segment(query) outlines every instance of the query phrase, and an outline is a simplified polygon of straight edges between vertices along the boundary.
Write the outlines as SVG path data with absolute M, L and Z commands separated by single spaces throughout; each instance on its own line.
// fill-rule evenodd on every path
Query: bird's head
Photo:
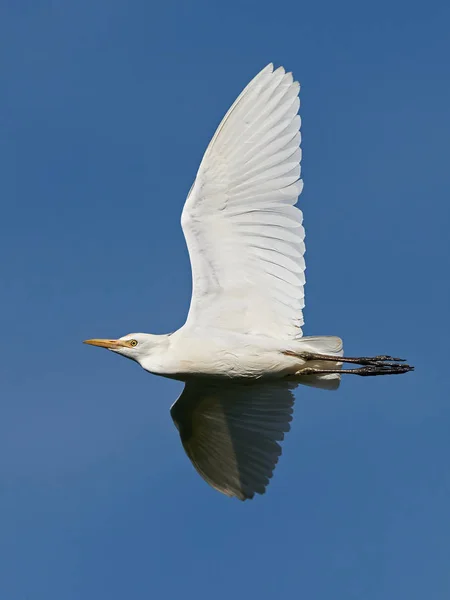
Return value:
M 143 360 L 147 358 L 152 354 L 156 347 L 160 346 L 161 338 L 168 336 L 163 336 L 140 333 L 132 333 L 124 336 L 118 339 L 93 339 L 85 340 L 84 343 L 90 345 L 105 348 L 119 354 L 136 361 L 141 364 Z

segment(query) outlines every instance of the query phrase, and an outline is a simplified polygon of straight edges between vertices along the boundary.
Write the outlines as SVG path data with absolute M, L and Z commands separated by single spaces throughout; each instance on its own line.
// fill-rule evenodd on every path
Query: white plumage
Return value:
M 117 340 L 103 339 L 86 340 L 89 344 L 104 347 L 137 361 L 147 371 L 186 382 L 183 392 L 170 410 L 187 454 L 202 477 L 221 493 L 244 500 L 264 492 L 281 453 L 280 442 L 289 429 L 294 401 L 292 390 L 300 383 L 326 389 L 337 389 L 341 373 L 373 375 L 407 372 L 413 368 L 387 356 L 368 358 L 343 358 L 341 338 L 331 336 L 302 337 L 305 272 L 302 212 L 294 206 L 302 189 L 300 174 L 300 149 L 299 84 L 281 67 L 274 71 L 271 63 L 249 83 L 223 119 L 206 151 L 182 212 L 182 225 L 191 259 L 193 287 L 187 323 L 179 330 L 170 335 L 130 334 Z M 343 361 L 364 365 L 359 369 L 340 370 Z
M 287 383 L 254 383 L 250 386 L 236 383 L 229 385 L 216 381 L 207 383 L 188 382 L 180 399 L 171 408 L 171 415 L 179 431 L 182 442 L 187 454 L 202 477 L 216 489 L 230 496 L 236 496 L 242 500 L 253 497 L 254 493 L 263 494 L 281 453 L 279 442 L 289 430 L 292 417 L 294 398 L 291 390 L 296 385 Z
M 280 67 L 275 72 L 270 64 L 252 80 L 235 102 L 221 123 L 206 152 L 183 210 L 182 225 L 190 255 L 193 278 L 193 295 L 186 325 L 198 322 L 231 331 L 289 339 L 300 336 L 304 303 L 304 230 L 302 226 L 302 212 L 294 206 L 302 188 L 300 177 L 300 119 L 297 114 L 299 107 L 299 84 Z

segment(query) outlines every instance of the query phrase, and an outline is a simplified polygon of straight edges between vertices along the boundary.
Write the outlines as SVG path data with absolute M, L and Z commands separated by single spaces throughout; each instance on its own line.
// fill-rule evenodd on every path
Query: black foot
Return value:
M 362 376 L 376 376 L 380 375 L 401 374 L 414 370 L 414 367 L 404 364 L 401 365 L 389 362 L 385 362 L 381 364 L 373 364 L 356 369 L 350 370 L 355 374 Z
M 302 353 L 296 353 L 287 351 L 283 354 L 299 357 L 308 363 L 310 361 L 329 361 L 335 363 L 349 363 L 363 366 L 362 368 L 346 369 L 339 370 L 333 369 L 317 369 L 317 367 L 310 367 L 301 369 L 302 373 L 307 374 L 306 369 L 312 373 L 348 373 L 366 376 L 407 373 L 415 368 L 407 365 L 403 359 L 394 357 L 387 355 L 380 355 L 372 357 L 339 357 L 332 355 L 306 352 Z
M 385 355 L 381 355 L 373 357 L 362 357 L 355 359 L 358 363 L 362 365 L 389 366 L 395 366 L 399 362 L 405 362 L 405 359 L 398 358 Z

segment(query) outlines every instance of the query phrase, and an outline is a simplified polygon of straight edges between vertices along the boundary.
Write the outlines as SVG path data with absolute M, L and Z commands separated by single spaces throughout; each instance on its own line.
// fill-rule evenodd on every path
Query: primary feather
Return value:
M 193 283 L 192 299 L 185 327 L 194 328 L 200 323 L 202 327 L 213 327 L 246 334 L 266 335 L 280 339 L 290 339 L 302 336 L 304 297 L 304 230 L 302 226 L 302 212 L 294 206 L 301 191 L 300 158 L 299 84 L 281 67 L 274 71 L 271 63 L 251 81 L 228 111 L 207 149 L 183 209 L 182 226 L 191 259 Z
M 179 431 L 183 447 L 200 475 L 216 489 L 229 496 L 235 496 L 242 500 L 252 498 L 255 493 L 263 494 L 281 453 L 279 441 L 283 440 L 285 432 L 289 431 L 292 417 L 294 398 L 291 390 L 296 386 L 285 382 L 254 384 L 210 382 L 188 382 L 183 392 L 171 409 L 171 415 Z

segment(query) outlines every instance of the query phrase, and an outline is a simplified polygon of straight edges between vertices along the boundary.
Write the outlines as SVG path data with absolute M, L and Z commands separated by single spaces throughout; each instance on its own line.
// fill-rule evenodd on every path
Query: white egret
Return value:
M 271 63 L 249 83 L 224 117 L 206 151 L 183 209 L 181 222 L 191 260 L 193 285 L 191 302 L 186 323 L 175 333 L 166 335 L 130 334 L 118 339 L 91 339 L 84 343 L 106 348 L 136 361 L 147 371 L 185 382 L 184 391 L 170 409 L 186 453 L 199 473 L 211 486 L 223 493 L 244 500 L 264 492 L 281 453 L 280 442 L 290 427 L 294 398 L 292 391 L 299 383 L 326 389 L 337 389 L 343 373 L 366 376 L 404 373 L 413 369 L 400 359 L 384 356 L 352 358 L 344 357 L 341 338 L 331 336 L 307 337 L 302 336 L 305 279 L 304 238 L 301 210 L 294 206 L 302 189 L 300 174 L 300 151 L 299 83 L 281 67 L 275 70 Z M 360 367 L 342 370 L 342 362 L 355 363 Z

